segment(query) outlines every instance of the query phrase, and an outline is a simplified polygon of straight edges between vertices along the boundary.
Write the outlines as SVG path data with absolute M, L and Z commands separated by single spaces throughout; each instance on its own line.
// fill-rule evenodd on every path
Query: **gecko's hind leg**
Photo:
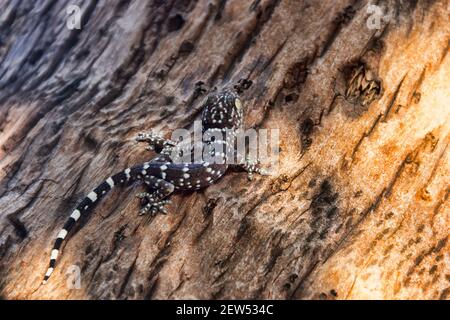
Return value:
M 158 153 L 165 152 L 163 153 L 170 154 L 172 149 L 176 144 L 174 141 L 167 139 L 164 138 L 158 134 L 154 133 L 151 130 L 150 132 L 144 133 L 139 133 L 137 137 L 136 136 L 136 141 L 141 142 L 147 142 L 149 146 L 145 148 L 148 150 L 154 150 Z
M 266 170 L 265 170 L 259 166 L 259 161 L 253 161 L 248 158 L 247 158 L 244 163 L 243 163 L 239 165 L 238 166 L 245 170 L 247 173 L 248 180 L 252 180 L 253 178 L 253 174 L 256 173 L 262 175 L 267 175 L 267 174 Z
M 149 192 L 138 193 L 137 197 L 146 201 L 140 211 L 140 215 L 150 213 L 148 214 L 154 215 L 158 213 L 158 212 L 167 213 L 167 212 L 164 206 L 170 202 L 167 198 L 174 190 L 174 185 L 162 179 L 153 176 L 149 176 L 144 178 L 144 182 L 149 189 Z

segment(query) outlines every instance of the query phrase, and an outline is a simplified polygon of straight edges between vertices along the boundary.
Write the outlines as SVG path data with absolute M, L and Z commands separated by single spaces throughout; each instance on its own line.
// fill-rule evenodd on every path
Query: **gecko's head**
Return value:
M 242 126 L 243 118 L 243 106 L 236 93 L 231 90 L 225 90 L 220 92 L 216 92 L 209 95 L 203 106 L 202 125 L 204 130 L 215 128 L 222 129 L 226 128 L 229 129 L 236 129 Z

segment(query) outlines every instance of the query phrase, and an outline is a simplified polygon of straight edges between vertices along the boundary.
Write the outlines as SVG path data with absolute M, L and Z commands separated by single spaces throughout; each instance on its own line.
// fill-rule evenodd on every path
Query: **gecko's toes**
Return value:
M 138 194 L 137 192 L 136 197 L 141 199 L 146 197 L 149 196 L 149 193 L 143 192 L 139 193 Z
M 146 138 L 146 134 L 144 133 L 138 133 L 138 134 L 135 139 L 138 141 L 142 141 Z
M 164 214 L 167 214 L 167 210 L 164 206 L 169 203 L 170 203 L 170 200 L 160 200 L 162 201 L 152 202 L 148 202 L 140 211 L 139 215 L 150 214 L 153 216 L 160 212 Z

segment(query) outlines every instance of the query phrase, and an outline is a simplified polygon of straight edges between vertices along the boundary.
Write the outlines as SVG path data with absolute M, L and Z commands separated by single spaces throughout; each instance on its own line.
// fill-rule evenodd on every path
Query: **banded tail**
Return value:
M 88 213 L 106 194 L 116 186 L 125 184 L 125 183 L 133 181 L 142 170 L 148 168 L 147 162 L 146 164 L 127 169 L 119 173 L 108 178 L 91 192 L 80 202 L 58 234 L 51 252 L 51 256 L 49 266 L 43 280 L 42 284 L 45 284 L 53 272 L 59 252 L 61 246 L 68 233 L 72 230 L 76 223 L 82 215 Z

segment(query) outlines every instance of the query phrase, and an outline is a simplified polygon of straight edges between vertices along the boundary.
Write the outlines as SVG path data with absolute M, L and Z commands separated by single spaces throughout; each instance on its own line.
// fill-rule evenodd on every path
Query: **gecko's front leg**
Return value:
M 167 139 L 164 138 L 158 134 L 154 133 L 152 131 L 145 133 L 142 132 L 137 135 L 136 140 L 136 141 L 141 142 L 147 142 L 149 146 L 145 148 L 148 150 L 155 150 L 155 152 L 160 153 L 170 154 L 173 148 L 176 144 L 174 141 Z
M 150 191 L 137 194 L 137 197 L 145 201 L 140 211 L 140 215 L 150 213 L 148 214 L 154 215 L 158 212 L 166 213 L 165 205 L 171 201 L 167 199 L 165 199 L 173 193 L 174 189 L 174 185 L 162 179 L 153 176 L 149 176 L 144 178 L 144 182 Z

